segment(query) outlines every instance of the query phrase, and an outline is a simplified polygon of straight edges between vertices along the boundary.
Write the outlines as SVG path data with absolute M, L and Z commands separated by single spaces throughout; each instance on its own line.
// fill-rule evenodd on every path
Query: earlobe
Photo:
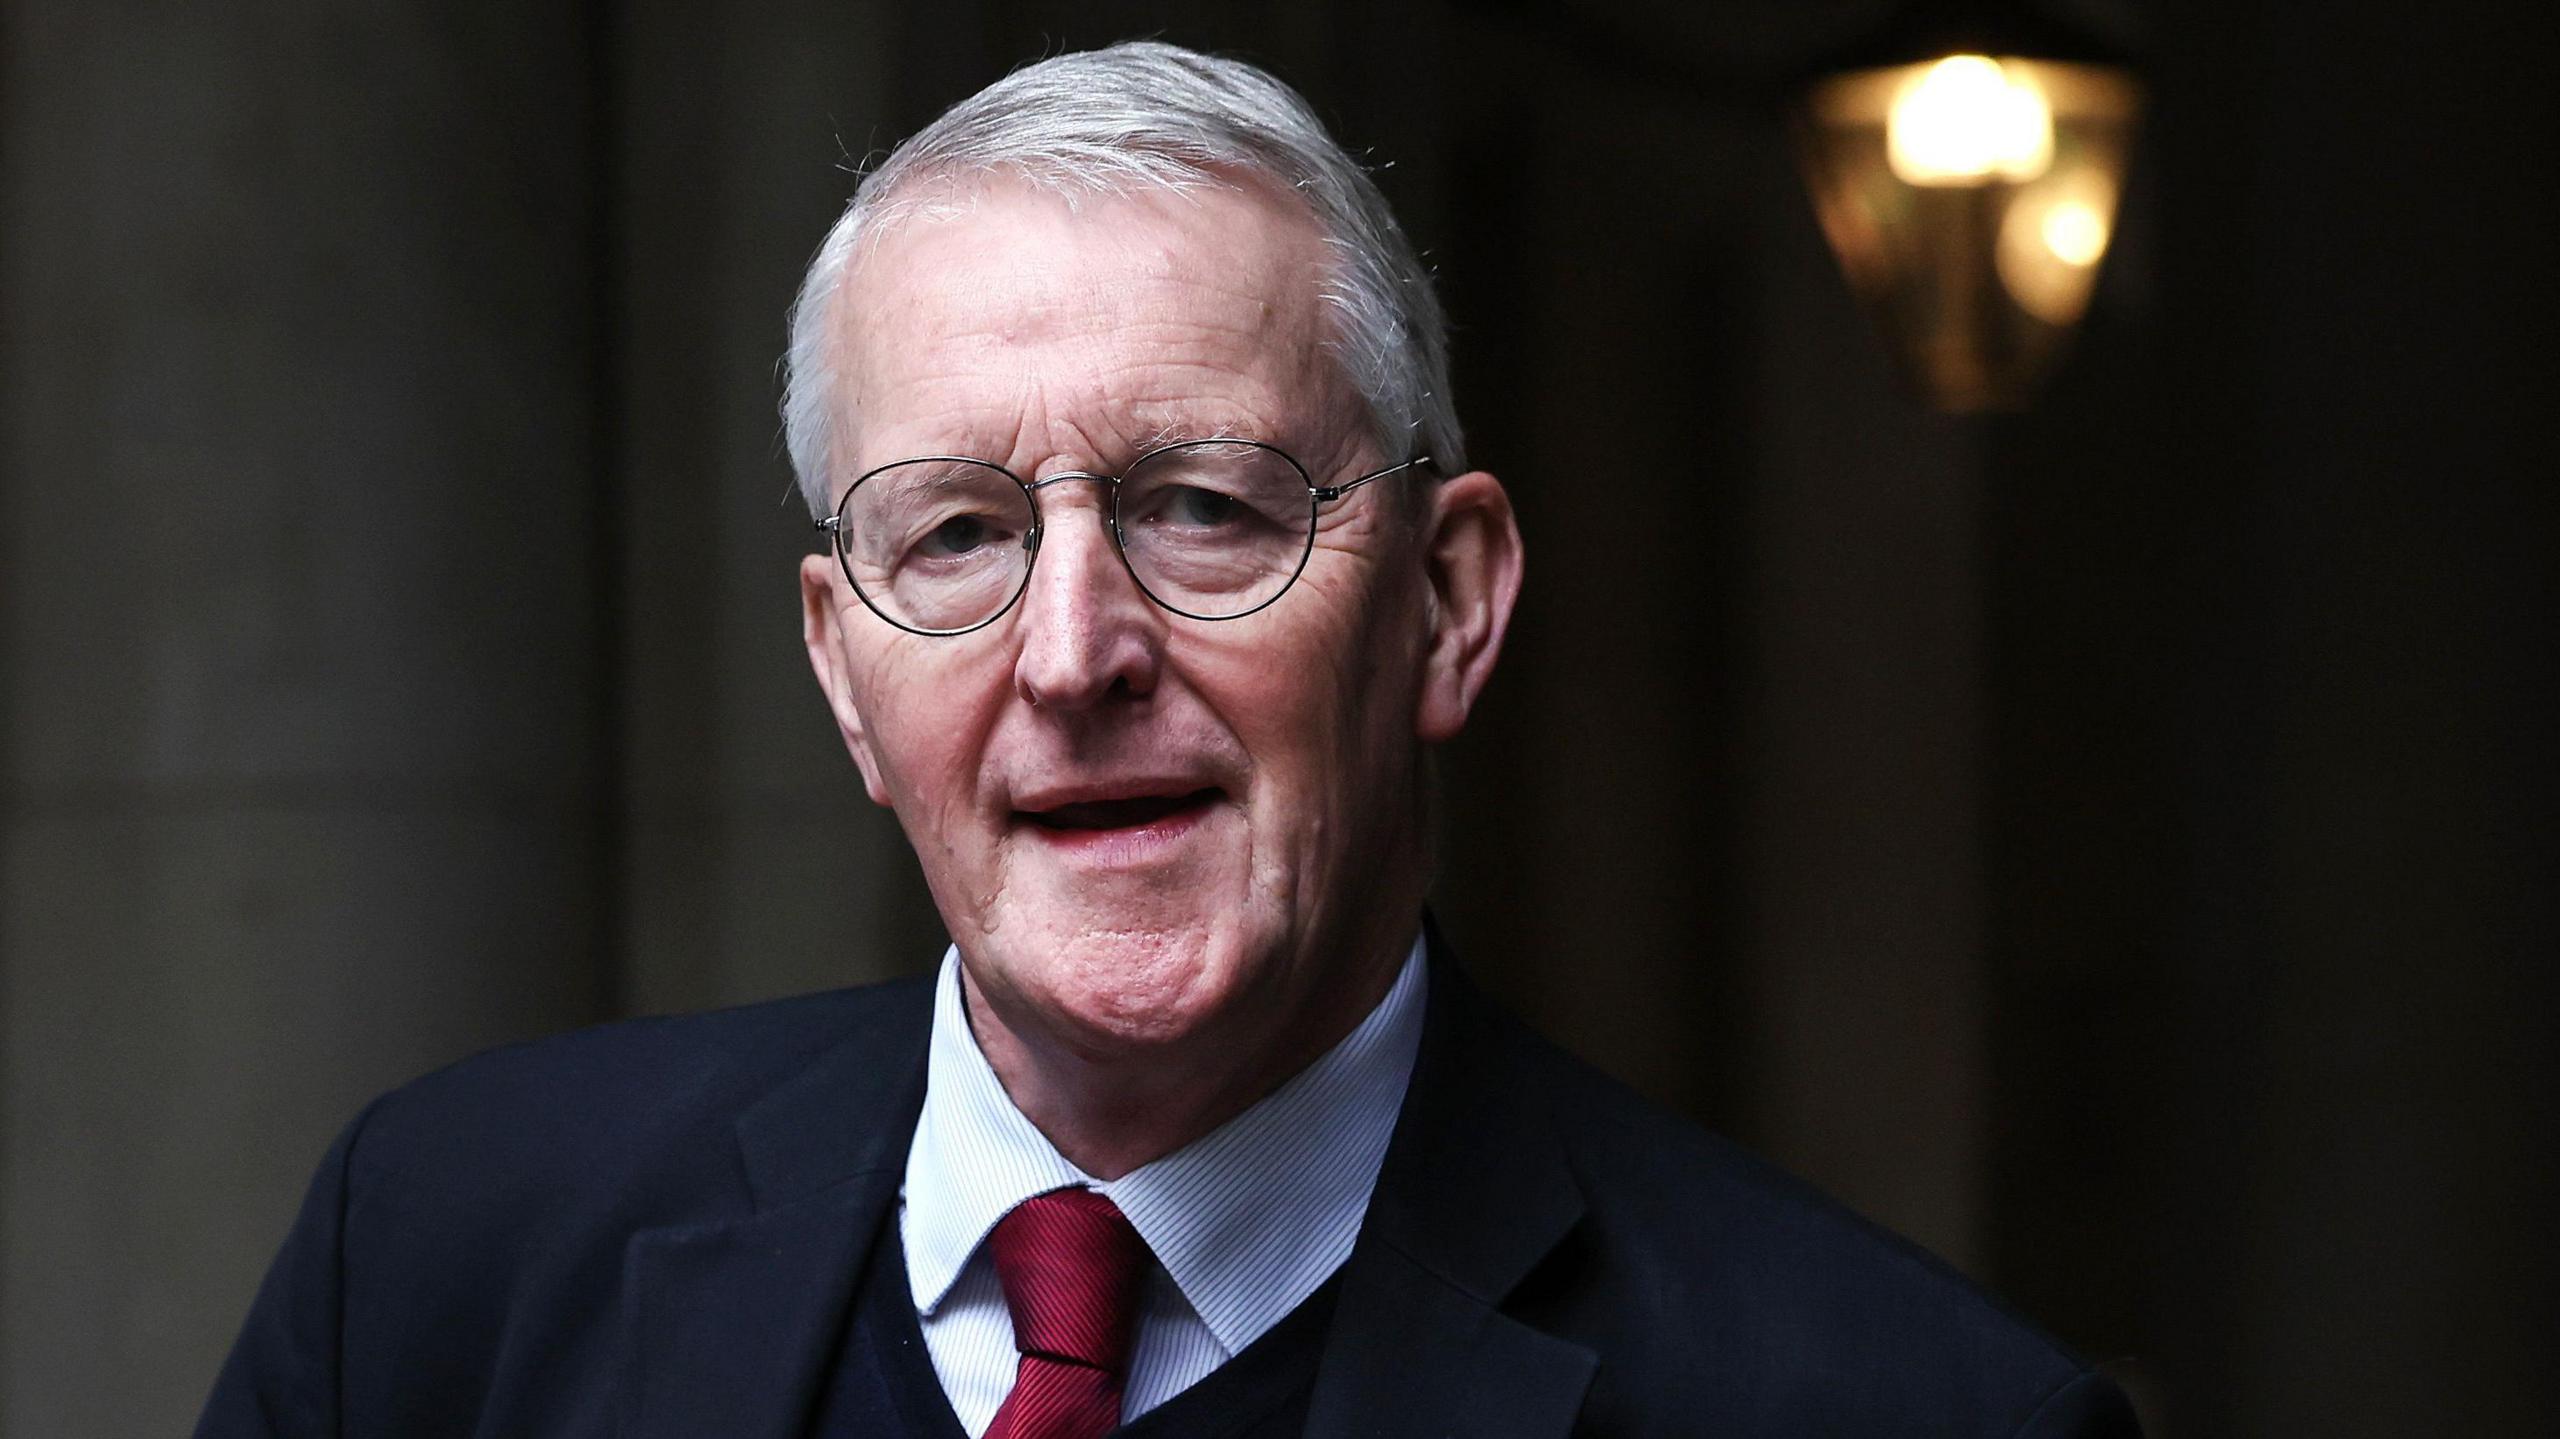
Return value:
M 862 775 L 869 798 L 885 807 L 890 801 L 853 693 L 849 654 L 843 631 L 846 602 L 839 591 L 838 571 L 826 555 L 809 555 L 802 558 L 799 575 L 803 604 L 804 647 L 848 751 Z
M 1523 579 L 1523 546 L 1507 493 L 1491 473 L 1477 471 L 1445 480 L 1436 491 L 1425 540 L 1430 589 L 1424 670 L 1416 719 L 1417 736 L 1428 743 L 1444 742 L 1459 733 L 1494 668 Z

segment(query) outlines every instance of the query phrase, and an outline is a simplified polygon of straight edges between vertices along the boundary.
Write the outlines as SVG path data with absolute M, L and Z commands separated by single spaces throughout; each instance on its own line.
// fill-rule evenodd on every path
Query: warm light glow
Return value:
M 2044 214 L 2039 228 L 2042 241 L 2054 257 L 2071 266 L 2084 268 L 2096 264 L 2103 255 L 2109 238 L 2107 222 L 2094 206 L 2082 200 L 2070 199 L 2057 202 Z
M 2100 174 L 2086 169 L 2058 169 L 2037 183 L 2021 188 L 2010 202 L 1999 230 L 1995 265 L 2003 287 L 2024 311 L 2053 326 L 2075 324 L 2085 309 L 2110 237 L 2117 199 L 2112 184 Z
M 1816 80 L 1804 94 L 1797 132 L 1817 217 L 1851 284 L 1882 330 L 1913 388 L 1943 410 L 1974 413 L 2021 405 L 2060 354 L 2093 300 L 2118 228 L 2118 197 L 2141 97 L 2139 86 L 2120 68 L 1985 52 L 1845 70 Z
M 2053 162 L 2053 114 L 2041 87 L 2023 67 L 2012 73 L 1995 60 L 1977 54 L 1942 58 L 1902 85 L 1892 100 L 1887 123 L 1887 159 L 1893 174 L 1914 186 L 1982 185 L 1994 179 L 2021 182 L 2040 176 Z

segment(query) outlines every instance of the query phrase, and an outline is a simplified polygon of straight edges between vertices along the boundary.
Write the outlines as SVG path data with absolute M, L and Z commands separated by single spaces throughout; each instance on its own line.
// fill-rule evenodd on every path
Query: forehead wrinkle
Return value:
M 1282 322 L 1270 312 L 1233 324 L 1234 316 L 1161 315 L 1138 317 L 1100 333 L 1087 324 L 1071 331 L 1045 323 L 1001 328 L 992 310 L 940 326 L 923 341 L 902 347 L 903 365 L 887 365 L 899 393 L 962 390 L 991 382 L 1022 388 L 1051 373 L 1086 376 L 1080 403 L 1112 406 L 1117 395 L 1163 394 L 1211 398 L 1220 390 L 1250 389 L 1266 402 L 1274 389 L 1295 389 L 1323 379 L 1332 357 L 1309 336 L 1281 333 Z M 857 389 L 874 377 L 883 347 L 876 338 L 885 327 L 867 327 L 843 383 Z M 945 319 L 948 310 L 927 306 L 917 314 Z M 932 368 L 915 370 L 917 354 L 932 356 Z M 1272 361 L 1269 373 L 1253 373 Z
M 932 454 L 952 454 L 975 458 L 992 458 L 1010 453 L 1035 426 L 1037 408 L 1027 379 L 1008 396 L 963 384 L 954 392 L 958 398 L 939 403 L 897 405 L 892 396 L 875 396 L 873 406 L 857 406 L 850 402 L 850 384 L 845 410 L 859 421 L 867 419 L 854 443 L 859 455 L 854 473 L 898 460 Z
M 1060 397 L 1035 384 L 1027 367 L 1007 392 L 992 392 L 979 383 L 958 384 L 952 403 L 886 404 L 879 410 L 900 412 L 888 423 L 866 427 L 858 472 L 896 460 L 931 454 L 952 454 L 991 460 L 1029 478 L 1044 470 L 1097 468 L 1112 472 L 1149 450 L 1182 441 L 1236 437 L 1276 445 L 1306 466 L 1314 478 L 1347 464 L 1368 436 L 1366 413 L 1328 365 L 1307 379 L 1312 408 L 1264 383 L 1237 388 L 1235 372 L 1221 364 L 1142 361 L 1092 378 L 1075 396 Z
M 1160 313 L 1131 315 L 1127 329 L 1165 331 L 1149 337 L 1168 344 L 1227 334 L 1260 341 L 1278 332 L 1296 332 L 1307 346 L 1320 346 L 1331 333 L 1321 277 L 1306 264 L 1253 256 L 1191 257 L 1178 248 L 1158 246 L 1149 265 L 1106 269 L 1042 255 L 981 264 L 967 282 L 899 286 L 858 329 L 863 338 L 903 321 L 915 322 L 938 342 L 1002 348 L 1045 343 L 1080 343 L 1093 337 L 1084 322 L 1097 308 L 1126 313 L 1126 301 L 1140 296 L 1165 306 Z M 1202 265 L 1226 262 L 1203 274 Z
M 1110 226 L 1089 215 L 1065 217 L 1087 245 L 1108 248 L 1118 262 L 1096 265 L 1096 256 L 1041 243 L 1038 231 L 1061 217 L 1034 212 L 1029 225 L 982 232 L 992 237 L 977 248 L 963 284 L 900 285 L 877 298 L 876 315 L 926 317 L 932 328 L 955 340 L 974 330 L 1010 340 L 1029 339 L 1054 328 L 1059 317 L 1075 323 L 1116 293 L 1162 285 L 1219 316 L 1224 326 L 1256 334 L 1286 323 L 1328 337 L 1332 327 L 1327 299 L 1332 259 L 1311 219 L 1287 200 L 1243 247 L 1229 235 L 1202 234 L 1199 207 L 1152 204 L 1163 197 L 1129 196 L 1121 201 L 1171 225 Z M 902 224 L 859 257 L 847 291 L 869 291 L 875 271 L 895 264 L 897 250 L 967 231 L 984 219 L 974 205 L 946 216 Z
M 1003 366 L 1013 374 L 984 374 L 967 364 L 902 378 L 880 409 L 900 412 L 899 419 L 877 430 L 878 446 L 910 452 L 921 446 L 985 457 L 1082 465 L 1118 463 L 1167 441 L 1235 436 L 1295 447 L 1323 438 L 1332 416 L 1294 414 L 1303 392 L 1289 377 L 1242 376 L 1235 364 L 1216 356 L 1121 356 L 1116 345 L 1089 370 L 1072 366 L 1066 384 L 1042 383 L 1051 367 L 1035 363 Z M 1322 408 L 1330 408 L 1324 389 L 1313 390 Z
M 1366 404 L 1350 391 L 1332 342 L 1334 323 L 1324 295 L 1330 260 L 1314 235 L 1283 220 L 1241 246 L 1197 230 L 1177 211 L 1172 229 L 1143 226 L 1098 232 L 1117 259 L 1096 266 L 1091 251 L 1039 245 L 1039 222 L 986 238 L 955 228 L 973 223 L 972 207 L 947 217 L 907 221 L 860 257 L 847 289 L 859 292 L 844 380 L 847 437 L 871 465 L 925 451 L 1006 457 L 1010 468 L 1063 456 L 1053 441 L 1075 440 L 1068 468 L 1107 465 L 1169 440 L 1233 435 L 1279 444 L 1317 471 L 1347 462 L 1369 428 Z M 947 236 L 966 246 L 967 263 L 946 268 L 931 257 Z M 1080 236 L 1096 238 L 1090 214 L 1077 222 Z M 1097 327 L 1096 314 L 1128 318 Z M 866 388 L 872 404 L 851 403 Z M 930 371 L 911 370 L 927 354 Z

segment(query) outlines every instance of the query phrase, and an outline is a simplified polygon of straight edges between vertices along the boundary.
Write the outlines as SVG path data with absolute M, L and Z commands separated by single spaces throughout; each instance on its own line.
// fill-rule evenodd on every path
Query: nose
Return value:
M 1086 711 L 1117 696 L 1144 696 L 1153 690 L 1161 667 L 1165 613 L 1145 598 L 1121 560 L 1109 531 L 1110 482 L 1077 475 L 1053 477 L 1040 483 L 1041 539 L 1018 615 L 1016 689 L 1033 706 L 1056 711 Z

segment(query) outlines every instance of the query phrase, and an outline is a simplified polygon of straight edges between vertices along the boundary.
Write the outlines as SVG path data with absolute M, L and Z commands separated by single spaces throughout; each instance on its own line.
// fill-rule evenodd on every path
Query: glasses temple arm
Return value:
M 1419 466 L 1433 464 L 1432 456 L 1426 453 L 1355 478 L 1340 485 L 1311 487 L 1312 494 L 1318 502 L 1331 502 L 1373 481 Z

